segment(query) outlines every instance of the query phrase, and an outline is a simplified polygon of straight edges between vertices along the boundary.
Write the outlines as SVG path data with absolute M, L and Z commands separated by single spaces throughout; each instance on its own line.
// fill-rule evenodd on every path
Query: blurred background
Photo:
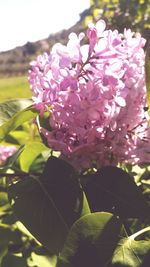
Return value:
M 117 28 L 121 33 L 125 27 L 141 33 L 146 39 L 150 39 L 150 0 L 68 0 L 38 0 L 40 1 L 32 0 L 0 0 L 0 32 L 1 36 L 0 49 L 0 103 L 8 99 L 22 97 L 30 97 L 30 92 L 27 80 L 27 72 L 29 68 L 29 62 L 36 57 L 36 55 L 45 51 L 49 51 L 55 42 L 67 43 L 68 34 L 72 31 L 78 33 L 84 31 L 89 21 L 96 21 L 99 19 L 104 19 L 107 23 L 107 27 L 112 29 Z

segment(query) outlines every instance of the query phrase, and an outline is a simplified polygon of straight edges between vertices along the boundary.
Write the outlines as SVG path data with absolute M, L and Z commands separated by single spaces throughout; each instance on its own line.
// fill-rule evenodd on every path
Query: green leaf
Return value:
M 19 231 L 15 230 L 12 226 L 0 223 L 0 262 L 0 266 L 4 266 L 2 265 L 1 264 L 3 261 L 3 259 L 6 255 L 8 251 L 8 246 L 9 242 L 20 242 L 21 238 Z M 7 267 L 9 266 L 13 266 L 11 265 L 7 265 Z
M 30 140 L 30 134 L 29 130 L 28 132 L 23 129 L 19 130 L 17 129 L 12 131 L 11 131 L 7 137 L 5 138 L 6 142 L 11 143 L 13 143 L 19 145 L 24 144 Z
M 31 106 L 19 112 L 13 116 L 3 124 L 0 127 L 0 141 L 2 141 L 9 132 L 15 129 L 19 126 L 23 124 L 25 122 L 35 117 L 39 113 L 32 107 L 34 106 Z
M 146 227 L 148 228 L 142 230 L 135 234 L 127 238 L 121 239 L 115 251 L 114 252 L 112 259 L 112 265 L 109 266 L 127 267 L 125 266 L 144 267 L 148 267 L 150 262 L 150 240 L 147 241 L 145 240 L 136 241 L 135 238 L 136 238 L 143 233 L 150 230 L 150 227 Z
M 15 155 L 14 153 L 11 157 L 9 157 L 5 165 L 4 166 L 0 166 L 0 172 L 3 172 L 10 168 L 12 168 L 14 164 L 23 150 L 23 147 L 25 146 L 20 146 L 20 148 L 16 151 Z
M 69 233 L 63 249 L 58 259 L 57 267 L 78 267 L 82 266 L 91 267 L 98 267 L 96 266 L 105 267 L 144 267 L 148 267 L 150 262 L 150 241 L 143 240 L 137 241 L 136 239 L 142 234 L 150 230 L 150 226 L 129 237 L 127 237 L 123 227 L 119 219 L 110 213 L 99 212 L 86 215 L 79 219 L 72 227 Z
M 8 251 L 8 246 L 4 244 L 1 245 L 0 243 L 0 265 L 1 267 L 1 263 L 3 259 L 6 255 Z
M 10 203 L 8 201 L 8 196 L 6 192 L 0 192 L 0 217 L 4 215 L 2 214 L 6 214 L 5 213 L 9 208 L 10 210 Z
M 10 267 L 8 266 L 13 267 L 29 267 L 25 258 L 9 254 L 6 255 L 8 256 L 5 256 L 2 262 L 1 267 Z
M 0 245 L 7 244 L 8 244 L 9 241 L 16 242 L 16 241 L 20 241 L 20 235 L 19 231 L 15 229 L 15 228 L 10 225 L 0 223 Z
M 108 166 L 101 169 L 96 173 L 90 176 L 88 181 L 84 188 L 90 207 L 92 211 L 107 211 L 112 212 L 118 215 L 122 218 L 126 218 L 130 217 L 132 218 L 136 217 L 141 219 L 148 218 L 150 213 L 150 208 L 140 190 L 135 183 L 133 178 L 127 173 L 121 169 L 116 167 Z
M 89 204 L 86 197 L 85 192 L 83 192 L 83 203 L 81 211 L 81 216 L 85 216 L 83 215 L 91 213 L 90 209 Z
M 36 238 L 54 254 L 59 252 L 62 248 L 70 227 L 83 213 L 83 210 L 87 212 L 87 204 L 85 209 L 83 194 L 82 190 L 79 184 L 78 179 L 71 165 L 57 158 L 50 157 L 46 164 L 45 169 L 41 177 L 38 179 L 32 176 L 18 182 L 9 186 L 8 189 L 9 198 L 12 203 L 15 212 L 19 219 Z
M 8 196 L 6 192 L 0 192 L 0 207 L 8 203 Z
M 81 216 L 86 215 L 84 214 L 90 213 L 90 211 L 86 197 L 83 191 L 82 190 L 77 173 L 71 165 L 63 160 L 59 158 L 54 157 L 50 157 L 47 162 L 44 171 L 42 175 L 42 179 L 41 180 L 43 184 L 47 183 L 47 178 L 49 181 L 49 190 L 51 191 L 51 195 L 54 201 L 62 212 L 69 227 Z M 72 210 L 74 210 L 73 214 Z
M 119 219 L 110 213 L 100 212 L 89 214 L 84 216 L 74 223 L 69 233 L 63 249 L 58 259 L 57 267 L 78 267 L 82 266 L 91 267 L 106 266 L 111 258 L 122 233 L 124 234 L 123 230 L 122 225 Z
M 20 157 L 20 164 L 22 171 L 27 172 L 29 171 L 31 165 L 38 155 L 39 155 L 44 151 L 49 151 L 49 150 L 43 143 L 39 142 L 34 142 L 30 143 L 27 143 L 29 144 L 25 145 L 24 149 Z
M 18 112 L 26 108 L 32 104 L 32 101 L 29 99 L 19 99 L 17 100 L 12 100 L 1 103 L 0 104 L 0 124 L 1 124 L 8 120 L 9 119 Z
M 48 130 L 49 131 L 51 131 L 50 122 L 49 124 L 49 119 L 50 115 L 49 112 L 45 112 L 42 117 L 38 116 L 37 115 L 36 120 L 39 132 L 40 132 L 40 128 L 42 127 Z M 41 134 L 41 138 L 43 142 L 47 147 L 48 145 L 48 143 L 46 137 Z
M 50 257 L 42 255 L 37 255 L 36 253 L 32 252 L 30 259 L 28 261 L 29 266 L 32 267 L 55 267 L 56 265 L 56 256 Z

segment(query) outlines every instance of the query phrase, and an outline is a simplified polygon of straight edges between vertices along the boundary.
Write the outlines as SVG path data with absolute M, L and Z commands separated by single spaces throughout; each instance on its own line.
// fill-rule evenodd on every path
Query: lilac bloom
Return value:
M 119 163 L 126 163 L 135 164 L 146 163 L 150 161 L 150 143 L 149 139 L 150 133 L 148 122 L 149 118 L 146 110 L 147 104 L 144 66 L 145 62 L 145 55 L 144 51 L 145 39 L 130 30 L 125 29 L 123 34 L 117 31 L 105 30 L 106 26 L 104 21 L 100 20 L 96 25 L 89 24 L 86 36 L 90 43 L 82 46 L 81 41 L 84 37 L 82 33 L 78 36 L 74 33 L 70 34 L 67 45 L 55 44 L 49 55 L 45 53 L 31 63 L 31 68 L 29 72 L 29 80 L 33 94 L 33 100 L 37 109 L 41 116 L 45 110 L 49 112 L 49 121 L 51 132 L 43 128 L 40 129 L 42 135 L 46 137 L 48 145 L 54 150 L 61 152 L 61 157 L 72 164 L 79 172 L 92 167 L 99 168 L 106 165 L 115 165 Z

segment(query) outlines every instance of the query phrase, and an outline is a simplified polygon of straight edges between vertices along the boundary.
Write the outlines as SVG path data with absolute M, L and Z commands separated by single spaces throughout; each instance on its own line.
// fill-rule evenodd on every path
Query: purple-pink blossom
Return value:
M 0 145 L 0 166 L 6 165 L 4 164 L 6 163 L 8 158 L 14 154 L 17 150 L 17 149 L 16 147 L 12 145 L 10 146 Z
M 144 45 L 146 41 L 139 33 L 134 33 L 129 29 L 125 29 L 124 33 L 120 33 L 116 30 L 106 30 L 106 26 L 104 20 L 99 20 L 96 25 L 90 23 L 87 31 L 86 36 L 81 32 L 78 37 L 75 33 L 70 33 L 67 45 L 63 45 L 59 43 L 55 44 L 49 54 L 39 55 L 35 61 L 31 62 L 31 68 L 29 71 L 29 80 L 33 94 L 33 100 L 36 108 L 42 116 L 45 111 L 49 111 L 49 130 L 41 127 L 40 130 L 41 134 L 45 136 L 49 147 L 56 151 L 60 151 L 62 158 L 70 162 L 79 171 L 94 167 L 98 168 L 107 165 L 115 165 L 119 163 L 126 163 L 137 164 L 149 162 L 150 158 L 150 149 L 148 120 L 144 65 L 145 61 Z M 89 40 L 89 44 L 84 44 L 84 38 Z

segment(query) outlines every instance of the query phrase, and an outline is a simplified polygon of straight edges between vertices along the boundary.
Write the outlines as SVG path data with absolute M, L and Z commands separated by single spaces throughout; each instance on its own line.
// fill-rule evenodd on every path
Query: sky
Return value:
M 79 14 L 83 11 L 90 6 L 90 0 L 0 0 L 0 51 L 5 51 L 13 48 L 17 46 L 21 46 L 28 42 L 28 41 L 33 42 L 48 37 L 50 33 L 54 33 L 62 29 L 66 29 L 70 27 L 76 23 L 79 19 Z

